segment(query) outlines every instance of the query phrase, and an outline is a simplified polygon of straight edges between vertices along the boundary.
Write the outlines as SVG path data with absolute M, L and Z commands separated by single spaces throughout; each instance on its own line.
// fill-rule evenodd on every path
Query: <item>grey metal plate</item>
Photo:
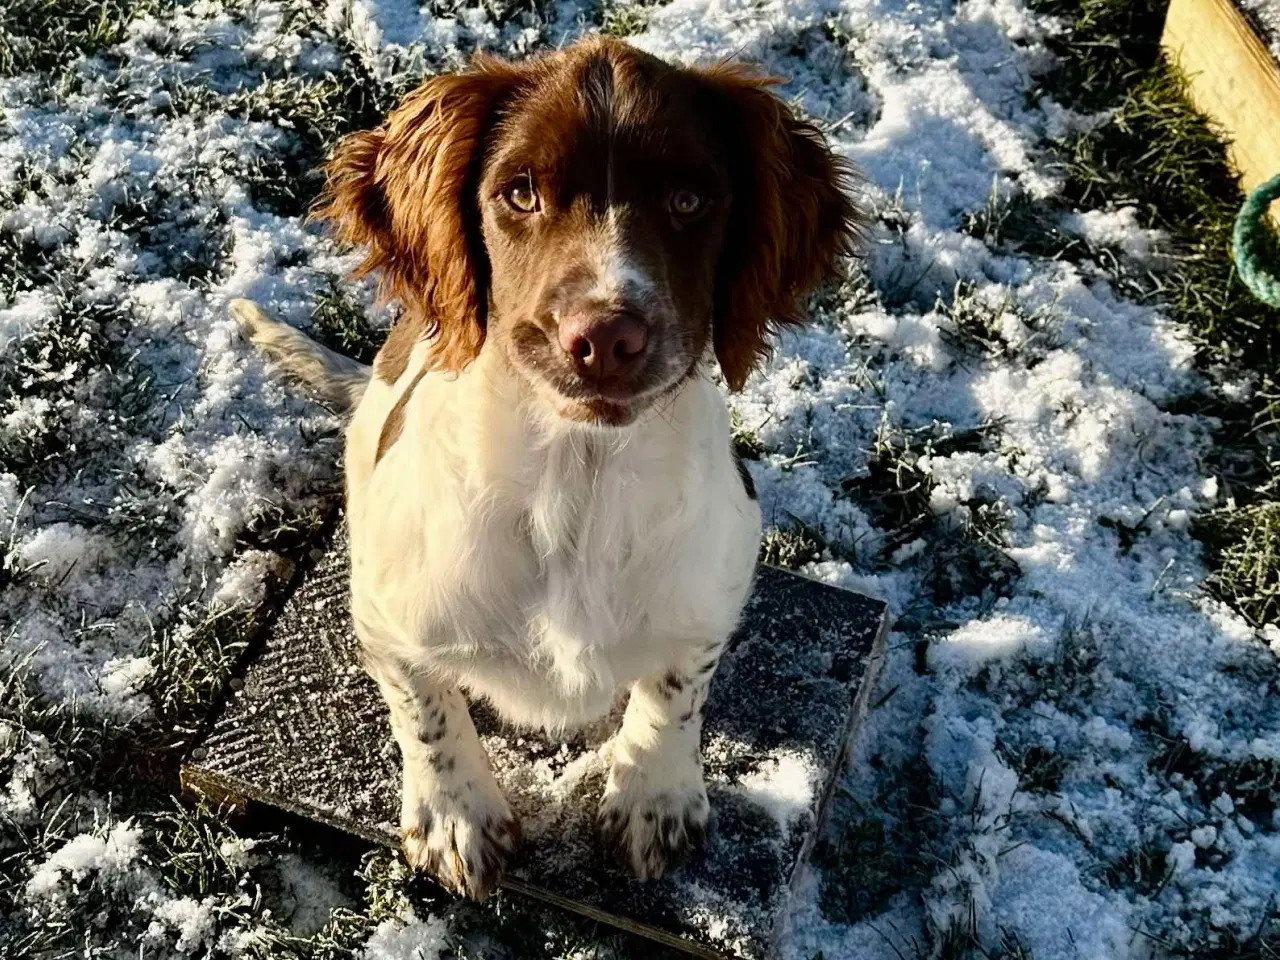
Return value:
M 505 728 L 483 704 L 473 704 L 473 714 L 500 784 L 523 823 L 524 845 L 505 885 L 702 956 L 764 958 L 774 951 L 797 866 L 807 857 L 852 729 L 865 713 L 882 653 L 886 609 L 882 602 L 761 565 L 747 610 L 712 682 L 702 746 L 713 817 L 707 849 L 663 881 L 644 883 L 631 879 L 604 858 L 594 836 L 594 813 L 606 771 L 597 751 L 617 725 L 617 717 L 560 739 Z M 323 822 L 378 843 L 398 845 L 398 755 L 376 687 L 359 667 L 349 619 L 347 545 L 342 531 L 291 597 L 208 735 L 183 769 L 184 784 L 213 796 L 261 802 Z

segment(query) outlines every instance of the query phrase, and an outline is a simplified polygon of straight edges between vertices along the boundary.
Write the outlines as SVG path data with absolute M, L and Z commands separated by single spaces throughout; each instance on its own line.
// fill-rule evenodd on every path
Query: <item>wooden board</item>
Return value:
M 1228 0 L 1171 0 L 1161 42 L 1165 56 L 1186 75 L 1195 108 L 1215 122 L 1229 141 L 1229 156 L 1246 192 L 1280 173 L 1280 68 L 1242 13 Z M 1272 219 L 1280 218 L 1280 205 L 1272 206 Z
M 503 791 L 522 820 L 525 842 L 504 886 L 703 957 L 771 957 L 787 915 L 792 883 L 822 821 L 851 734 L 866 712 L 883 651 L 885 604 L 770 567 L 761 567 L 739 631 L 734 635 L 712 684 L 704 730 L 704 757 L 712 814 L 709 847 L 670 877 L 650 884 L 634 880 L 610 864 L 597 847 L 593 817 L 606 771 L 600 753 L 619 716 L 562 739 L 504 728 L 482 704 L 473 704 L 473 715 Z M 347 548 L 342 533 L 291 597 L 210 731 L 183 767 L 183 785 L 221 802 L 262 803 L 348 831 L 373 842 L 397 846 L 399 758 L 376 687 L 355 663 L 356 645 L 349 625 Z

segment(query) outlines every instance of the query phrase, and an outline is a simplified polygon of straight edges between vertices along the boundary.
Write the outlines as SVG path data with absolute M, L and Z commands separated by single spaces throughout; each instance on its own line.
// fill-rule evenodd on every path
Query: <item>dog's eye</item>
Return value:
M 669 206 L 671 213 L 680 218 L 686 219 L 695 216 L 704 208 L 704 198 L 692 189 L 682 188 L 673 192 L 669 201 Z
M 531 178 L 528 174 L 522 174 L 510 183 L 506 188 L 503 195 L 506 202 L 513 209 L 521 213 L 535 213 L 540 207 L 539 197 Z

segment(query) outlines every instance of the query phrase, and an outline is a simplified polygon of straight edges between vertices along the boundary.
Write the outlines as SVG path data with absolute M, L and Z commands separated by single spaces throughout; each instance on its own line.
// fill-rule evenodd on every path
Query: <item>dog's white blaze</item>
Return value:
M 654 290 L 654 280 L 627 248 L 617 209 L 611 205 L 592 239 L 590 254 L 596 283 L 588 296 L 607 302 L 620 302 L 633 299 L 645 299 Z

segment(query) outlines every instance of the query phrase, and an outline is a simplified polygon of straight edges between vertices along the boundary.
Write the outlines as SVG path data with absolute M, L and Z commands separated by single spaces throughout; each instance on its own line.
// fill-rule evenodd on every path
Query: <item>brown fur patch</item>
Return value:
M 414 378 L 389 412 L 381 430 L 375 458 L 375 466 L 380 462 L 384 455 L 400 437 L 404 427 L 405 409 L 417 385 L 428 371 L 424 369 L 416 374 Z
M 378 129 L 350 135 L 339 143 L 326 167 L 327 184 L 312 213 L 313 218 L 332 222 L 341 241 L 367 248 L 356 276 L 378 273 L 383 299 L 398 298 L 406 305 L 405 334 L 389 345 L 393 353 L 383 365 L 389 375 L 400 363 L 396 351 L 406 336 L 415 341 L 427 336 L 434 340 L 433 361 L 437 368 L 458 371 L 475 358 L 485 338 L 486 308 L 485 287 L 486 269 L 473 197 L 485 140 L 500 101 L 526 73 L 523 67 L 481 57 L 464 73 L 433 78 L 409 95 Z
M 841 258 L 852 254 L 862 236 L 865 220 L 850 194 L 859 179 L 848 162 L 832 153 L 815 125 L 800 118 L 768 88 L 778 82 L 741 63 L 724 62 L 703 72 L 727 121 L 729 138 L 735 142 L 735 209 L 726 233 L 713 334 L 715 351 L 729 388 L 739 391 L 753 368 L 768 354 L 771 329 L 803 323 L 804 297 L 818 284 L 838 273 Z
M 616 40 L 598 37 L 516 64 L 481 55 L 465 72 L 432 78 L 405 99 L 378 129 L 350 135 L 339 144 L 326 168 L 327 184 L 313 215 L 334 222 L 341 240 L 367 248 L 358 274 L 378 273 L 384 297 L 398 297 L 407 309 L 376 359 L 375 374 L 388 383 L 400 379 L 416 342 L 432 341 L 431 367 L 457 372 L 473 361 L 489 337 L 522 374 L 578 404 L 587 420 L 604 420 L 591 404 L 603 398 L 631 419 L 630 396 L 651 396 L 675 377 L 692 375 L 709 342 L 730 388 L 736 391 L 768 352 L 771 332 L 802 321 L 806 294 L 836 271 L 860 238 L 863 218 L 848 190 L 857 182 L 851 166 L 831 151 L 818 130 L 770 91 L 776 81 L 741 63 L 724 62 L 704 69 L 675 67 Z M 626 381 L 608 387 L 580 373 L 557 338 L 562 317 L 607 316 L 611 313 L 640 318 L 648 332 L 646 361 L 632 364 Z M 644 284 L 598 296 L 605 243 Z M 533 193 L 534 206 L 516 213 L 506 200 L 517 181 Z M 696 214 L 676 216 L 672 198 L 692 195 L 704 201 Z
M 431 331 L 428 325 L 419 314 L 406 314 L 398 319 L 391 329 L 374 362 L 374 375 L 388 384 L 394 384 L 403 374 L 408 365 L 414 347 L 420 342 L 430 337 Z

